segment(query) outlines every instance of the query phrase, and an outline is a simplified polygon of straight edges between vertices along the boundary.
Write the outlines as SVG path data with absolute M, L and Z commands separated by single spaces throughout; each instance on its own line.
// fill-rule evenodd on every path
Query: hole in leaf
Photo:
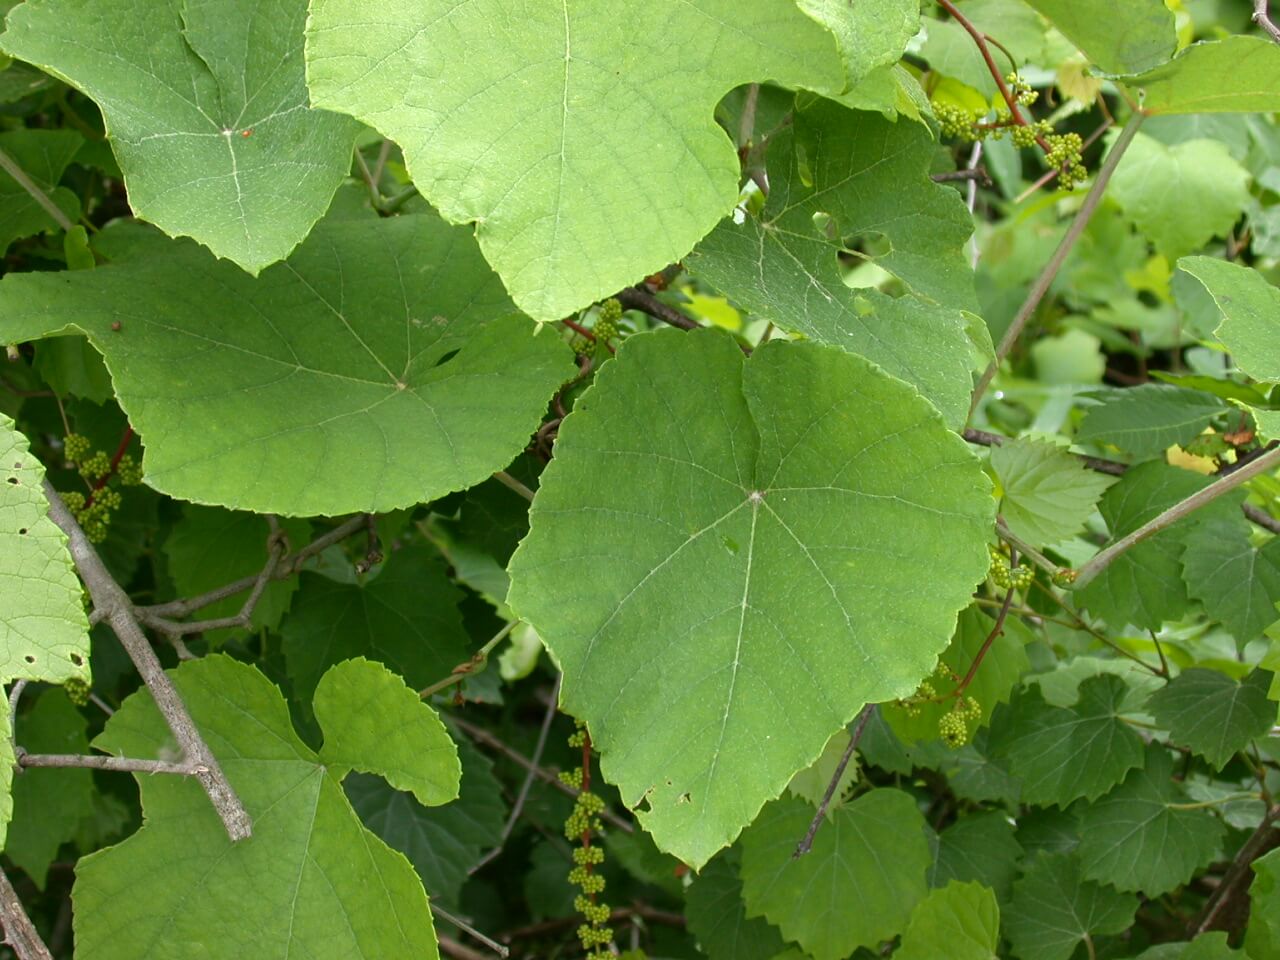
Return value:
M 21 528 L 17 531 L 19 535 L 26 535 L 28 532 L 27 528 Z
M 78 666 L 82 666 L 84 661 L 82 656 L 77 653 L 71 653 L 70 658 L 74 665 Z
M 13 485 L 17 485 L 19 481 L 16 477 L 10 477 L 6 479 L 8 483 Z
M 36 658 L 32 655 L 29 654 L 24 656 L 24 660 L 29 664 L 33 664 L 36 662 Z
M 455 357 L 460 351 L 460 349 L 454 349 L 443 354 L 433 365 L 435 367 L 440 367 Z

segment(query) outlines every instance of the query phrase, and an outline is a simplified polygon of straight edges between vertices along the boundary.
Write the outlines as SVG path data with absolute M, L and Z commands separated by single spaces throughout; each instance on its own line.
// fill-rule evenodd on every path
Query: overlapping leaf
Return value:
M 253 273 L 287 256 L 323 214 L 349 167 L 357 126 L 347 117 L 309 108 L 302 59 L 303 26 L 307 16 L 307 0 L 218 0 L 196 3 L 185 0 L 38 0 L 20 5 L 8 19 L 0 49 L 67 80 L 98 102 L 135 212 L 175 236 L 190 236 Z
M 1153 745 L 1147 748 L 1145 766 L 1129 772 L 1123 783 L 1085 808 L 1082 818 L 1079 852 L 1084 877 L 1127 891 L 1136 891 L 1153 898 L 1178 888 L 1213 859 L 1225 830 L 1222 822 L 1206 810 L 1179 809 L 1176 804 L 1188 802 L 1172 781 L 1173 763 L 1166 749 Z
M 1220 40 L 1195 43 L 1180 52 L 1173 60 L 1138 75 L 1119 78 L 1124 84 L 1141 92 L 1143 110 L 1152 114 L 1212 113 L 1223 112 L 1265 112 L 1280 109 L 1280 46 L 1264 37 L 1236 35 Z
M 418 189 L 453 223 L 475 221 L 478 242 L 521 308 L 539 320 L 557 319 L 681 258 L 736 203 L 740 165 L 731 140 L 713 121 L 713 106 L 734 86 L 759 79 L 837 92 L 845 85 L 845 67 L 832 34 L 800 11 L 794 0 L 765 0 L 745 6 L 732 0 L 579 0 L 553 5 L 534 0 L 389 0 L 371 12 L 364 0 L 312 0 L 306 47 L 308 81 L 314 104 L 358 117 L 401 145 Z
M 856 85 L 874 70 L 896 64 L 907 44 L 920 29 L 920 8 L 914 0 L 876 0 L 872 2 L 848 3 L 843 0 L 795 0 L 800 9 L 833 32 L 845 65 L 846 81 L 849 86 Z
M 711 960 L 772 960 L 783 951 L 785 944 L 779 931 L 763 917 L 748 917 L 742 896 L 742 882 L 739 876 L 740 854 L 735 847 L 712 859 L 688 888 L 686 896 L 686 917 L 690 931 L 694 934 L 703 953 Z
M 989 811 L 959 818 L 938 835 L 934 861 L 929 872 L 930 887 L 944 887 L 952 881 L 976 881 L 989 888 L 1003 901 L 1008 899 L 1023 851 L 1006 814 L 996 811 Z
M 893 123 L 876 113 L 851 111 L 825 100 L 797 114 L 795 137 L 784 131 L 772 139 L 768 154 L 769 198 L 759 215 L 748 214 L 741 224 L 725 219 L 687 260 L 692 269 L 727 295 L 786 330 L 863 355 L 916 386 L 958 427 L 967 413 L 975 358 L 960 308 L 973 308 L 972 275 L 961 253 L 972 224 L 958 193 L 930 181 L 928 173 L 935 146 L 927 129 L 917 124 Z M 894 299 L 873 289 L 851 290 L 844 282 L 837 254 L 860 233 L 887 238 L 888 251 L 869 258 L 900 278 L 915 294 Z M 798 144 L 804 150 L 804 169 L 797 155 Z
M 1158 724 L 1168 729 L 1172 742 L 1188 747 L 1219 768 L 1254 738 L 1267 732 L 1276 721 L 1276 705 L 1266 697 L 1273 675 L 1266 670 L 1255 670 L 1240 682 L 1216 670 L 1195 668 L 1185 671 L 1152 696 L 1148 705 Z
M 1075 856 L 1067 854 L 1041 854 L 1015 886 L 1013 901 L 1004 915 L 1005 932 L 1020 960 L 1068 960 L 1081 941 L 1098 934 L 1119 933 L 1130 926 L 1138 906 L 1138 898 L 1082 878 L 1079 863 Z
M 78 219 L 80 207 L 79 198 L 69 189 L 58 185 L 63 173 L 84 143 L 83 137 L 73 131 L 58 130 L 17 129 L 0 133 L 0 147 L 10 158 L 70 221 Z M 5 172 L 0 172 L 0 250 L 6 249 L 13 240 L 58 227 L 54 219 L 33 197 L 30 192 Z
M 1255 860 L 1251 866 L 1254 876 L 1249 892 L 1251 897 L 1251 913 L 1245 940 L 1245 948 L 1251 960 L 1263 960 L 1280 949 L 1280 852 L 1273 851 Z
M 1217 416 L 1229 408 L 1220 399 L 1206 392 L 1159 384 L 1144 384 L 1124 389 L 1094 393 L 1103 403 L 1088 409 L 1075 437 L 1080 443 L 1102 441 L 1144 458 L 1160 456 L 1170 445 L 1187 443 L 1197 435 Z
M 0 687 L 17 678 L 60 683 L 72 678 L 89 679 L 89 637 L 81 585 L 75 574 L 65 537 L 48 516 L 48 503 L 42 488 L 44 468 L 30 453 L 27 438 L 17 431 L 12 420 L 0 412 L 0 611 Z M 13 743 L 9 736 L 0 736 L 0 849 L 12 809 L 10 790 L 14 762 Z M 10 730 L 8 697 L 0 697 L 0 730 Z
M 287 261 L 255 279 L 186 242 L 137 241 L 125 262 L 89 271 L 10 275 L 0 284 L 0 341 L 12 342 L 73 330 L 86 332 L 111 369 L 119 401 L 145 442 L 147 483 L 175 497 L 263 512 L 301 515 L 390 510 L 468 486 L 504 467 L 525 444 L 557 386 L 573 370 L 565 345 L 518 315 L 465 230 L 448 227 L 432 216 L 404 216 L 393 219 L 326 223 Z
M 607 779 L 617 784 L 661 847 L 698 866 L 733 838 L 865 703 L 906 695 L 932 666 L 988 562 L 984 546 L 993 508 L 984 476 L 963 444 L 913 390 L 855 356 L 817 343 L 770 342 L 747 360 L 726 334 L 660 331 L 629 338 L 560 429 L 555 458 L 543 476 L 527 537 L 511 560 L 511 607 L 535 626 L 564 672 L 562 700 L 567 711 L 587 721 Z M 929 552 L 946 549 L 946 570 L 933 567 Z
M 1197 524 L 1185 537 L 1186 548 L 1183 557 L 1183 576 L 1190 596 L 1201 602 L 1209 615 L 1223 624 L 1241 646 L 1255 639 L 1280 618 L 1275 606 L 1280 600 L 1280 538 L 1273 538 L 1259 548 L 1252 546 L 1249 525 L 1242 519 L 1210 520 Z
M 929 860 L 923 820 L 911 795 L 892 789 L 877 789 L 831 812 L 817 834 L 810 852 L 799 858 L 793 857 L 798 839 L 805 836 L 814 808 L 802 800 L 784 799 L 771 804 L 743 836 L 742 887 L 749 914 L 763 915 L 816 960 L 842 960 L 860 946 L 872 946 L 903 931 L 914 907 L 927 894 L 925 875 Z M 847 905 L 856 903 L 860 909 L 851 912 Z
M 1176 47 L 1173 14 L 1161 0 L 1131 0 L 1118 4 L 1102 0 L 1028 0 L 1029 4 L 1048 19 L 1094 63 L 1105 71 L 1113 73 L 1136 73 L 1162 64 L 1172 56 Z
M 1012 532 L 1036 546 L 1053 545 L 1079 532 L 1103 493 L 1115 481 L 1105 475 L 1087 470 L 1081 460 L 1055 444 L 1031 438 L 1020 438 L 991 449 L 990 463 L 999 480 L 1002 493 L 1000 514 Z
M 1217 336 L 1230 351 L 1235 362 L 1245 373 L 1257 380 L 1280 381 L 1280 291 L 1254 269 L 1212 258 L 1196 256 L 1183 258 L 1178 263 L 1179 268 L 1197 278 L 1206 288 L 1222 312 L 1222 320 L 1215 332 Z
M 365 829 L 341 791 L 340 779 L 354 764 L 342 744 L 354 736 L 360 745 L 359 766 L 412 789 L 420 803 L 441 804 L 457 796 L 459 767 L 453 744 L 436 715 L 384 667 L 364 661 L 347 661 L 328 672 L 316 693 L 315 710 L 327 738 L 319 756 L 303 744 L 293 730 L 280 692 L 254 668 L 217 655 L 185 663 L 171 674 L 180 694 L 254 821 L 254 836 L 233 845 L 199 785 L 189 778 L 139 776 L 145 819 L 142 829 L 124 842 L 80 861 L 73 893 L 77 952 L 107 960 L 145 960 L 186 955 L 195 943 L 209 960 L 246 956 L 274 960 L 302 955 L 362 958 L 437 957 L 436 943 L 426 894 L 408 862 Z M 126 701 L 94 744 L 117 755 L 167 757 L 174 748 L 170 734 L 149 695 L 142 691 Z
M 915 907 L 900 947 L 894 954 L 897 960 L 932 960 L 944 956 L 951 960 L 993 960 L 999 941 L 999 909 L 992 891 L 976 882 L 966 883 L 952 882 L 942 888 L 933 890 Z

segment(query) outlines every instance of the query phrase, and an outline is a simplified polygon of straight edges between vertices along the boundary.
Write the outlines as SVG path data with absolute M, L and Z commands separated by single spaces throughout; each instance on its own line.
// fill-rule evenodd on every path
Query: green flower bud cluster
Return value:
M 895 702 L 908 716 L 913 718 L 920 715 L 920 704 L 937 700 L 936 690 L 928 680 L 923 680 L 913 694 L 906 698 L 900 699 Z
M 84 436 L 72 433 L 66 436 L 64 442 L 64 455 L 67 462 L 74 464 L 80 462 L 91 452 L 92 446 L 89 440 Z
M 119 504 L 119 494 L 106 487 L 96 493 L 93 503 L 87 503 L 85 495 L 74 491 L 60 494 L 65 504 L 92 543 L 99 543 L 106 539 L 112 508 L 111 503 Z
M 605 860 L 603 847 L 590 843 L 590 834 L 602 829 L 598 815 L 604 808 L 604 801 L 590 792 L 578 792 L 573 810 L 565 822 L 565 837 L 581 844 L 574 848 L 572 856 L 574 864 L 568 875 L 569 882 L 581 891 L 575 896 L 574 907 L 587 921 L 578 927 L 578 937 L 588 960 L 613 960 L 611 952 L 606 948 L 614 941 L 614 932 L 607 924 L 611 912 L 609 906 L 596 898 L 605 890 L 606 880 L 594 870 Z M 587 775 L 582 766 L 560 774 L 560 780 L 581 791 Z M 589 742 L 585 724 L 579 721 L 575 732 L 568 739 L 569 747 L 584 750 Z
M 620 302 L 615 298 L 610 298 L 602 303 L 593 330 L 597 338 L 597 344 L 606 343 L 610 340 L 617 338 L 619 331 L 618 323 L 622 315 L 622 308 Z
M 111 457 L 104 451 L 97 451 L 77 461 L 80 474 L 87 480 L 93 482 L 109 474 L 111 470 Z
M 1075 582 L 1077 575 L 1077 571 L 1069 568 L 1062 568 L 1053 577 L 1052 581 L 1055 586 L 1065 589 Z
M 583 772 L 581 768 L 575 768 L 571 770 L 560 771 L 557 776 L 561 782 L 577 790 L 581 790 L 583 782 Z
M 1023 590 L 1029 587 L 1034 578 L 1034 568 L 1030 565 L 1020 565 L 1015 568 L 1010 568 L 1007 557 L 999 548 L 989 545 L 989 549 L 991 557 L 990 578 L 998 588 L 1006 590 L 1012 588 Z
M 1045 161 L 1051 166 L 1060 170 L 1059 181 L 1063 188 L 1070 190 L 1087 177 L 1087 171 L 1082 160 L 1083 141 L 1077 133 L 1068 133 L 1063 135 L 1052 134 L 1045 136 L 1050 148 Z
M 89 702 L 90 688 L 88 683 L 79 677 L 71 677 L 63 683 L 64 690 L 69 700 L 76 706 L 83 706 Z
M 567 839 L 576 840 L 580 838 L 584 832 L 598 830 L 602 827 L 597 815 L 604 809 L 604 803 L 600 798 L 588 792 L 578 794 L 574 808 L 565 823 L 565 834 Z
M 970 143 L 982 137 L 982 131 L 975 128 L 982 118 L 981 114 L 950 103 L 934 101 L 930 104 L 934 114 L 939 122 L 943 136 L 954 138 L 966 143 Z
M 1019 105 L 1028 107 L 1034 104 L 1038 99 L 1039 93 L 1035 90 L 1016 72 L 1012 72 L 1005 77 L 1011 93 Z
M 90 484 L 102 484 L 87 497 L 82 493 L 70 492 L 62 494 L 63 500 L 92 543 L 100 543 L 106 538 L 112 513 L 121 507 L 122 497 L 118 490 L 105 485 L 104 479 L 113 476 L 111 457 L 104 451 L 92 451 L 92 443 L 82 435 L 70 433 L 64 438 L 64 455 L 68 463 L 77 467 L 80 474 Z M 123 455 L 117 465 L 114 477 L 123 485 L 136 485 L 142 481 L 143 471 L 130 455 Z
M 941 716 L 938 721 L 940 738 L 950 747 L 956 750 L 969 742 L 971 735 L 971 725 L 975 726 L 981 718 L 982 712 L 980 704 L 972 697 L 965 696 L 958 698 L 952 709 Z
M 116 474 L 122 484 L 128 486 L 141 485 L 144 475 L 142 465 L 134 460 L 130 454 L 122 456 L 117 466 Z

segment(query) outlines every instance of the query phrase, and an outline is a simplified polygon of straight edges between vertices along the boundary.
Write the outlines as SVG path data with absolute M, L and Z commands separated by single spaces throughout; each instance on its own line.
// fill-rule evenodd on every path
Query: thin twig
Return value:
M 700 327 L 699 323 L 682 312 L 670 306 L 639 286 L 625 288 L 617 293 L 616 297 L 624 308 L 639 310 L 658 320 L 683 330 L 694 330 Z
M 805 836 L 799 843 L 791 858 L 796 859 L 810 852 L 815 837 L 825 819 L 828 808 L 846 768 L 875 709 L 876 704 L 867 704 L 862 709 L 857 719 L 857 724 L 828 784 L 818 808 Z
M 438 945 L 440 953 L 455 960 L 489 960 L 488 955 L 470 948 L 451 938 L 437 934 Z
M 747 88 L 742 113 L 740 117 L 737 144 L 740 151 L 748 147 L 751 143 L 754 133 L 756 113 L 760 87 L 758 83 L 750 83 Z
M 1136 134 L 1144 118 L 1141 112 L 1135 110 L 1116 140 L 1098 172 L 1076 215 L 1053 254 L 1033 284 L 1023 304 L 1003 336 L 993 359 L 986 368 L 974 391 L 969 414 L 971 418 L 983 394 L 1056 277 L 1061 267 L 1090 220 L 1101 199 L 1113 172 Z
M 1167 660 L 1161 643 L 1155 631 L 1149 630 L 1150 635 L 1161 663 L 1161 674 L 1167 678 L 1169 675 L 1169 669 Z
M 6 874 L 0 869 L 0 925 L 3 929 L 4 941 L 14 949 L 18 960 L 52 960 L 51 954 L 24 909 Z
M 454 715 L 450 717 L 452 723 L 477 742 L 498 752 L 527 770 L 531 770 L 537 778 L 570 797 L 577 797 L 580 791 L 561 781 L 555 773 L 535 764 L 529 759 L 503 742 L 487 730 Z M 606 807 L 599 815 L 601 819 L 606 821 L 623 832 L 633 833 L 634 829 L 631 824 L 619 817 Z
M 1266 32 L 1275 42 L 1280 43 L 1280 28 L 1270 18 L 1268 0 L 1254 0 L 1254 11 L 1252 18 L 1256 24 Z
M 1251 461 L 1241 469 L 1213 483 L 1174 505 L 1140 527 L 1101 551 L 1079 569 L 1072 587 L 1077 589 L 1089 583 L 1117 557 L 1132 547 L 1161 531 L 1252 478 L 1275 469 L 1280 463 L 1280 446 Z
M 246 839 L 252 832 L 252 821 L 212 752 L 201 736 L 176 689 L 138 623 L 133 606 L 124 590 L 114 579 L 57 492 L 46 477 L 43 488 L 49 503 L 49 516 L 68 538 L 70 552 L 95 608 L 101 611 L 131 658 L 182 751 L 182 755 L 197 771 L 196 776 L 232 840 Z
M 43 189 L 32 180 L 8 152 L 0 148 L 0 167 L 32 197 L 64 231 L 71 231 L 75 225 L 57 206 Z
M 523 782 L 515 800 L 496 846 L 469 869 L 468 875 L 473 875 L 494 859 L 501 854 L 524 808 L 539 764 L 545 749 L 551 724 L 558 710 L 558 699 L 561 677 L 558 675 L 550 695 L 532 757 Z
M 424 700 L 472 675 L 482 672 L 487 665 L 488 659 L 492 651 L 521 621 L 511 619 L 502 629 L 467 660 L 454 667 L 449 676 L 426 687 L 419 692 L 419 696 Z
M 10 691 L 8 701 L 10 724 L 8 734 L 11 744 L 16 748 L 17 707 L 23 691 L 28 682 L 26 679 L 17 679 Z
M 1253 861 L 1280 843 L 1280 833 L 1276 828 L 1276 821 L 1280 816 L 1280 805 L 1273 805 L 1267 811 L 1262 821 L 1236 854 L 1217 888 L 1209 898 L 1200 914 L 1188 928 L 1188 936 L 1195 936 L 1210 929 L 1231 903 L 1249 887 L 1249 868 Z
M 1002 516 L 997 516 L 996 531 L 998 537 L 1020 552 L 1029 560 L 1054 577 L 1061 573 L 1062 569 L 1025 541 L 1020 538 L 1009 529 Z
M 974 182 L 985 187 L 990 187 L 992 182 L 986 168 L 979 166 L 949 171 L 932 174 L 930 179 L 940 183 L 944 182 L 967 181 Z
M 490 938 L 440 906 L 436 903 L 431 903 L 431 910 L 435 915 L 458 928 L 483 944 L 499 956 L 505 959 L 510 953 L 508 948 Z
M 961 696 L 974 679 L 984 659 L 993 643 L 1004 631 L 1004 624 L 1010 609 L 1016 588 L 1011 585 L 1007 590 L 994 624 L 980 649 L 975 656 L 965 676 L 956 687 L 951 695 L 957 698 Z M 1016 548 L 1011 547 L 1010 554 L 1010 567 L 1016 563 Z
M 83 768 L 122 772 L 194 776 L 199 772 L 193 764 L 98 755 L 58 754 L 31 754 L 19 749 L 17 754 L 18 766 L 24 768 Z
M 530 488 L 507 472 L 502 470 L 494 472 L 493 477 L 505 486 L 512 490 L 528 501 L 533 503 L 534 497 L 534 492 Z

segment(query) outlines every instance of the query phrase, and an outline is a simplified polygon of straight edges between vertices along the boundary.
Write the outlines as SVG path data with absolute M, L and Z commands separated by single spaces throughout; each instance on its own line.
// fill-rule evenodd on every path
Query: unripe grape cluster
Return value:
M 609 298 L 602 303 L 593 330 L 599 344 L 606 343 L 610 340 L 617 338 L 619 331 L 618 323 L 622 315 L 622 305 L 616 298 Z
M 968 143 L 980 138 L 981 131 L 975 127 L 981 120 L 981 114 L 954 104 L 936 101 L 931 104 L 933 112 L 939 123 L 942 135 Z
M 594 871 L 606 859 L 602 846 L 591 844 L 591 834 L 600 830 L 602 825 L 597 815 L 605 808 L 603 800 L 582 788 L 587 779 L 584 766 L 559 773 L 559 780 L 579 791 L 572 811 L 565 823 L 565 835 L 569 840 L 579 843 L 572 855 L 574 865 L 568 875 L 568 881 L 582 892 L 575 896 L 574 907 L 587 921 L 578 927 L 577 933 L 588 960 L 613 960 L 613 954 L 607 949 L 614 939 L 614 933 L 607 923 L 611 912 L 609 906 L 596 898 L 606 887 L 605 878 Z M 588 743 L 586 727 L 579 721 L 576 731 L 568 738 L 568 745 L 574 749 L 585 750 Z
M 1083 141 L 1078 133 L 1069 133 L 1061 135 L 1053 134 L 1045 136 L 1050 148 L 1045 160 L 1050 166 L 1060 169 L 1059 181 L 1064 189 L 1073 189 L 1075 185 L 1087 177 L 1087 171 L 1082 162 Z
M 958 698 L 952 709 L 941 716 L 938 723 L 940 737 L 950 748 L 957 749 L 968 743 L 971 736 L 971 729 L 981 718 L 982 712 L 980 704 L 973 697 L 963 696 Z
M 72 433 L 67 435 L 64 441 L 64 454 L 67 461 L 73 464 L 78 463 L 88 455 L 92 448 L 91 442 L 84 436 Z
M 69 700 L 76 706 L 83 706 L 89 702 L 90 686 L 86 681 L 78 677 L 71 677 L 63 683 L 64 690 Z
M 141 483 L 143 478 L 142 467 L 128 454 L 120 456 L 113 473 L 112 459 L 104 450 L 93 451 L 91 442 L 84 436 L 70 432 L 63 441 L 64 457 L 94 489 L 88 496 L 77 492 L 67 492 L 60 496 L 91 542 L 99 543 L 106 539 L 112 514 L 122 505 L 122 497 L 118 490 L 106 484 L 113 478 L 123 485 L 129 486 Z
M 1023 590 L 1029 587 L 1034 578 L 1034 570 L 1032 566 L 1023 564 L 1015 568 L 1010 568 L 1007 557 L 999 548 L 989 545 L 991 560 L 989 575 L 994 584 L 998 587 L 1006 590 L 1011 588 Z

